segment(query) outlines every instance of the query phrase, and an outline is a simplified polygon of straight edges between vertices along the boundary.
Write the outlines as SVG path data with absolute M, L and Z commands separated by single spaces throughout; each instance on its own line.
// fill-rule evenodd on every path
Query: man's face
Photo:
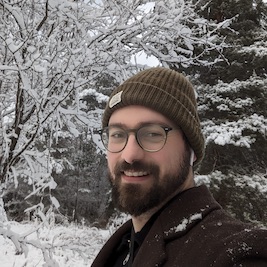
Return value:
M 178 129 L 170 131 L 167 135 L 167 139 L 163 148 L 156 152 L 149 152 L 144 150 L 139 146 L 133 133 L 129 134 L 127 145 L 121 152 L 117 153 L 108 152 L 107 156 L 108 160 L 108 164 L 113 193 L 113 200 L 119 209 L 129 213 L 134 216 L 138 216 L 150 210 L 159 206 L 175 193 L 187 189 L 184 185 L 189 173 L 190 150 L 184 140 L 181 130 Z M 163 115 L 145 107 L 141 106 L 128 106 L 115 111 L 112 115 L 109 122 L 109 126 L 120 125 L 124 130 L 132 129 L 136 129 L 148 123 L 153 123 L 169 127 L 175 128 L 175 125 Z

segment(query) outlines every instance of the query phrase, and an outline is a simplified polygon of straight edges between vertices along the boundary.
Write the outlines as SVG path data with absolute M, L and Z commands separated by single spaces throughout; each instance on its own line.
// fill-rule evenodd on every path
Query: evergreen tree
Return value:
M 231 23 L 231 31 L 223 29 L 220 31 L 229 47 L 223 50 L 224 59 L 216 64 L 208 66 L 194 66 L 193 71 L 199 74 L 199 81 L 210 84 L 214 84 L 219 80 L 229 83 L 235 79 L 241 80 L 245 80 L 255 73 L 261 77 L 266 74 L 267 62 L 266 54 L 264 55 L 257 55 L 253 50 L 248 53 L 241 48 L 248 47 L 257 43 L 260 45 L 266 43 L 266 21 L 267 7 L 261 0 L 257 1 L 250 0 L 242 1 L 238 1 L 226 0 L 228 1 L 215 0 L 209 1 L 203 0 L 197 3 L 200 5 L 197 8 L 200 14 L 206 18 L 213 21 L 222 22 L 228 19 L 234 19 Z M 215 51 L 211 51 L 209 57 L 217 57 L 217 53 Z M 188 73 L 188 69 L 184 71 Z
M 267 203 L 266 191 L 267 185 L 266 167 L 267 163 L 266 151 L 267 143 L 266 135 L 267 127 L 267 93 L 266 89 L 267 83 L 266 75 L 267 63 L 267 48 L 266 7 L 262 1 L 222 1 L 214 0 L 210 1 L 201 1 L 202 7 L 198 9 L 202 15 L 211 20 L 219 21 L 236 17 L 231 25 L 233 31 L 222 30 L 221 34 L 229 44 L 224 52 L 225 60 L 210 66 L 196 66 L 182 70 L 191 77 L 196 86 L 200 104 L 200 115 L 203 122 L 203 127 L 207 140 L 206 157 L 198 169 L 200 179 L 205 175 L 209 176 L 209 184 L 215 196 L 226 209 L 241 220 L 250 221 L 267 224 L 266 212 L 263 208 Z M 214 58 L 215 53 L 209 55 Z

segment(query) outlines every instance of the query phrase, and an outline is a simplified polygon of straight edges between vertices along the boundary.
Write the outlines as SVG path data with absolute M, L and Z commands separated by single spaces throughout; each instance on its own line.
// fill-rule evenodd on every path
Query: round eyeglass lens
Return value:
M 166 141 L 166 133 L 164 129 L 159 125 L 150 125 L 140 128 L 137 132 L 137 138 L 140 145 L 144 150 L 154 152 L 152 151 L 157 151 L 161 149 L 164 145 Z
M 121 128 L 120 127 L 116 127 L 110 126 L 112 127 L 107 127 L 103 129 L 102 134 L 102 140 L 104 145 L 108 151 L 113 152 L 120 152 L 125 147 L 127 140 L 127 132 Z

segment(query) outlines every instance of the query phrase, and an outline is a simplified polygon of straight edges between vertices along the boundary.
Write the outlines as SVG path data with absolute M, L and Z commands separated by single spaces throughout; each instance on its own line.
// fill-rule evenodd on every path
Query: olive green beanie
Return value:
M 200 124 L 199 118 L 197 112 L 197 104 L 194 90 L 191 83 L 181 74 L 173 70 L 161 67 L 156 67 L 145 70 L 138 73 L 127 80 L 115 89 L 112 93 L 105 109 L 103 116 L 102 125 L 103 127 L 107 126 L 110 118 L 114 111 L 126 106 L 133 105 L 139 105 L 147 107 L 156 111 L 162 114 L 168 118 L 181 128 L 188 140 L 192 149 L 193 149 L 197 158 L 195 164 L 199 163 L 202 159 L 204 155 L 204 149 L 205 143 Z

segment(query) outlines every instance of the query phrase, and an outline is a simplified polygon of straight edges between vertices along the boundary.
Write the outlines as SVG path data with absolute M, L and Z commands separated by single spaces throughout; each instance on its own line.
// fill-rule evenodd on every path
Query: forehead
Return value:
M 156 123 L 163 124 L 169 126 L 174 127 L 174 123 L 172 122 L 166 117 L 160 113 L 153 110 L 149 108 L 142 106 L 135 105 L 131 105 L 119 109 L 113 112 L 111 116 L 109 121 L 109 125 L 116 124 L 122 124 L 130 128 L 132 128 L 148 123 Z

